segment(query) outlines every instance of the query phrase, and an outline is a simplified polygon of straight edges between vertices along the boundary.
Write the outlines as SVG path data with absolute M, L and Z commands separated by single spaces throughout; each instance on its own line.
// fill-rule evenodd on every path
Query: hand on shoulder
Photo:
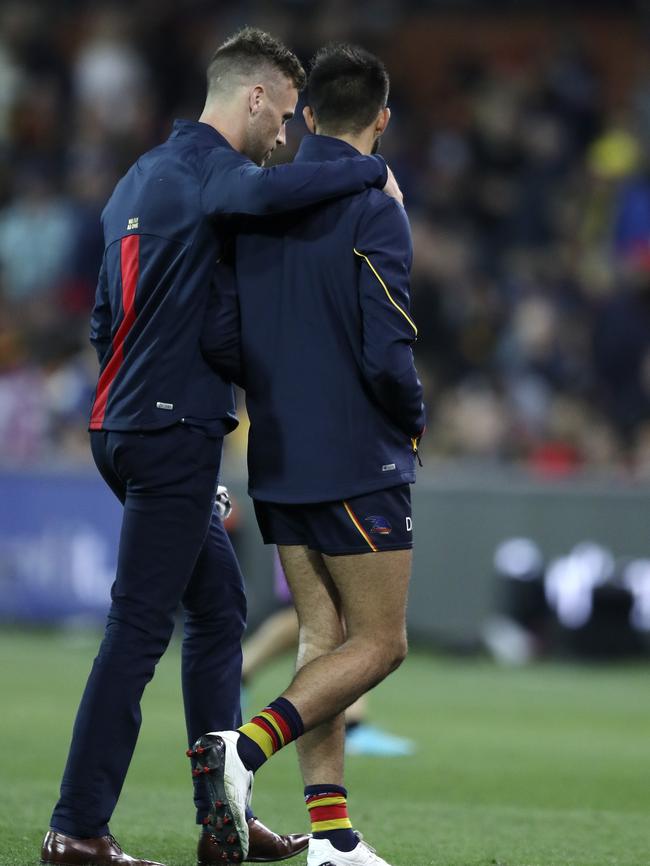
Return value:
M 387 181 L 382 191 L 398 202 L 402 206 L 404 206 L 403 198 L 403 194 L 391 169 L 388 165 L 387 168 L 388 173 L 387 177 Z

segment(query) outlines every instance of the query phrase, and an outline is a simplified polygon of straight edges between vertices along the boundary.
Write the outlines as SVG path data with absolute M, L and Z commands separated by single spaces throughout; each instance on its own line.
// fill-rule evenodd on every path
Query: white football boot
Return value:
M 350 851 L 344 852 L 337 849 L 326 839 L 319 839 L 311 838 L 309 844 L 307 866 L 391 866 L 387 862 L 378 856 L 374 850 L 362 840 L 358 833 L 359 841 L 356 847 Z
M 241 733 L 235 731 L 208 733 L 199 738 L 187 753 L 194 763 L 193 776 L 198 777 L 204 775 L 210 796 L 210 811 L 206 822 L 206 829 L 215 836 L 228 856 L 228 862 L 241 862 L 247 858 L 249 844 L 249 832 L 246 811 L 251 799 L 254 775 L 242 763 L 237 750 L 237 742 Z

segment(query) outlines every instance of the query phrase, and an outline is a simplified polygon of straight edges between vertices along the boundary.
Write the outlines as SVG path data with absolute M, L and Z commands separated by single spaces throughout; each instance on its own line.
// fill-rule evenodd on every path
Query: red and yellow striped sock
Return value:
M 241 735 L 237 745 L 238 753 L 245 766 L 254 772 L 269 758 L 286 745 L 301 736 L 304 731 L 302 720 L 296 708 L 286 698 L 279 698 L 238 729 Z
M 312 833 L 315 838 L 327 838 L 333 846 L 342 851 L 352 850 L 358 844 L 358 837 L 353 831 L 347 808 L 347 793 L 346 789 L 336 785 L 327 785 L 323 784 L 305 787 L 305 800 L 310 816 Z

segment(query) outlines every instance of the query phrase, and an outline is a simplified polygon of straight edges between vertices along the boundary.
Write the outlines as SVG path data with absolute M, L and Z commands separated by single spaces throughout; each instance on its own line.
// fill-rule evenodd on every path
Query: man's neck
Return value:
M 217 132 L 223 136 L 233 149 L 241 152 L 243 145 L 243 137 L 237 127 L 237 125 L 228 115 L 228 111 L 221 111 L 213 107 L 209 108 L 206 106 L 199 118 L 199 122 L 207 124 L 214 128 Z

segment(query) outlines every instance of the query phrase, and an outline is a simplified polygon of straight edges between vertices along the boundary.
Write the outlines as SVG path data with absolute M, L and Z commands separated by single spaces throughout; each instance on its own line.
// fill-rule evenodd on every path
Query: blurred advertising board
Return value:
M 0 521 L 0 622 L 34 622 L 102 620 L 108 607 L 110 587 L 114 579 L 121 512 L 121 506 L 99 477 L 90 472 L 81 474 L 9 473 L 0 474 L 0 494 L 2 501 L 2 517 Z

